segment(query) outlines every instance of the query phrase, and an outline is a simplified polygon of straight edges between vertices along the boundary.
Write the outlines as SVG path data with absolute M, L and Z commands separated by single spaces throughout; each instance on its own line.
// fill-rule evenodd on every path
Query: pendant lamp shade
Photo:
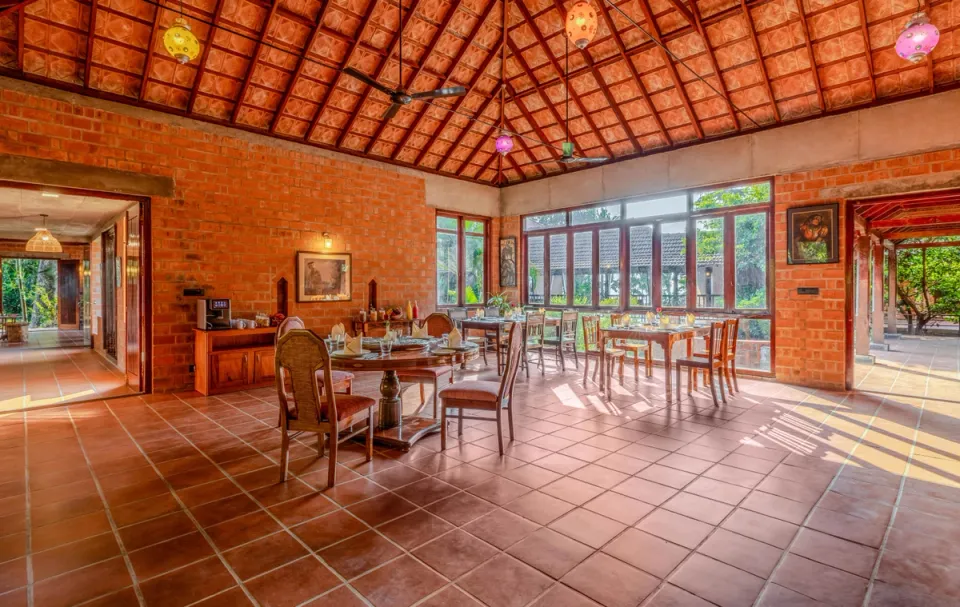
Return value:
M 36 234 L 26 243 L 26 252 L 47 253 L 61 253 L 62 249 L 61 245 L 58 241 L 45 226 L 46 219 L 47 215 L 42 215 L 43 219 L 43 227 L 36 228 Z
M 596 35 L 598 24 L 596 11 L 590 2 L 584 1 L 579 1 L 567 12 L 565 29 L 567 37 L 578 48 L 582 50 L 591 42 Z

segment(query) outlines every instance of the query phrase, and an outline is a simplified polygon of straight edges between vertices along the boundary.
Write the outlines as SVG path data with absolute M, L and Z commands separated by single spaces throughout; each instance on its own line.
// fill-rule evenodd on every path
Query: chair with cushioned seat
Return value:
M 436 420 L 438 413 L 437 398 L 439 379 L 445 375 L 449 374 L 449 382 L 453 384 L 453 368 L 449 366 L 437 366 L 398 370 L 397 375 L 402 387 L 402 383 L 419 383 L 421 403 L 415 414 L 419 414 L 426 404 L 424 385 L 432 384 L 434 389 L 433 396 L 433 415 Z M 450 317 L 442 313 L 431 313 L 420 326 L 426 325 L 428 334 L 432 337 L 440 337 L 445 333 L 452 331 L 454 325 Z
M 354 374 L 346 371 L 334 370 L 332 373 L 332 379 L 335 392 L 347 394 L 349 395 L 353 393 L 353 382 L 355 378 Z M 288 317 L 283 320 L 278 327 L 275 337 L 275 348 L 281 337 L 291 330 L 300 330 L 305 329 L 305 325 L 299 317 Z M 283 381 L 278 381 L 278 387 L 287 388 Z M 318 375 L 318 381 L 325 381 L 321 372 Z M 278 426 L 282 424 L 282 417 L 279 417 Z M 288 398 L 293 398 L 291 397 L 288 392 Z
M 319 457 L 324 457 L 324 435 L 329 435 L 329 460 L 328 487 L 334 487 L 336 480 L 337 452 L 339 444 L 361 434 L 366 433 L 366 461 L 372 460 L 376 401 L 368 397 L 349 394 L 337 394 L 324 386 L 334 386 L 330 357 L 324 341 L 311 331 L 296 329 L 287 331 L 279 340 L 276 355 L 276 376 L 289 380 L 291 393 L 286 392 L 283 381 L 277 381 L 281 415 L 281 483 L 286 481 L 289 450 L 290 432 L 313 432 L 317 434 L 317 448 Z M 340 429 L 349 428 L 365 420 L 366 426 L 340 437 Z
M 506 369 L 499 382 L 479 380 L 461 381 L 445 388 L 439 392 L 441 403 L 441 450 L 446 450 L 447 420 L 447 409 L 457 409 L 458 435 L 463 435 L 463 420 L 496 421 L 499 452 L 503 456 L 502 413 L 505 404 L 507 410 L 510 439 L 514 438 L 512 402 L 515 381 L 522 355 L 523 343 L 523 328 L 517 323 L 513 323 L 509 332 L 508 341 Z M 464 409 L 482 410 L 495 412 L 495 420 L 488 417 L 462 415 Z

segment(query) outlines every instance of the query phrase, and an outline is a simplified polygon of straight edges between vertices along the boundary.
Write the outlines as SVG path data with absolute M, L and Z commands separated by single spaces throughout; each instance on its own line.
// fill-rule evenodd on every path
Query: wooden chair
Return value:
M 576 368 L 579 369 L 579 360 L 576 345 L 576 331 L 579 315 L 577 311 L 562 311 L 561 316 L 560 324 L 557 328 L 557 333 L 555 337 L 545 337 L 544 341 L 544 345 L 556 348 L 557 357 L 562 370 L 565 371 L 565 366 L 564 351 L 568 349 L 573 352 Z
M 281 441 L 280 482 L 285 482 L 287 475 L 290 432 L 317 432 L 317 448 L 319 457 L 324 457 L 324 435 L 329 435 L 329 460 L 328 487 L 335 486 L 338 444 L 366 432 L 366 461 L 372 460 L 376 401 L 365 396 L 341 394 L 323 388 L 334 384 L 329 353 L 323 340 L 311 331 L 295 329 L 289 331 L 279 340 L 276 355 L 276 374 L 278 378 L 289 378 L 292 392 L 288 395 L 282 380 L 277 382 L 281 416 Z M 340 429 L 349 428 L 366 419 L 366 426 L 340 437 Z M 321 373 L 324 381 L 319 380 Z
M 463 420 L 494 421 L 488 417 L 470 416 L 463 416 L 463 409 L 494 411 L 497 430 L 499 453 L 503 456 L 502 415 L 503 408 L 507 409 L 508 423 L 511 442 L 514 438 L 512 403 L 515 382 L 522 354 L 523 342 L 523 331 L 519 323 L 513 323 L 509 332 L 506 369 L 499 382 L 479 380 L 466 380 L 447 387 L 440 391 L 441 407 L 441 450 L 446 450 L 447 422 L 447 409 L 457 409 L 458 429 L 458 436 L 463 434 Z
M 723 361 L 723 376 L 726 381 L 727 387 L 727 391 L 732 395 L 739 392 L 737 380 L 736 365 L 737 347 L 739 328 L 739 318 L 725 320 L 726 326 L 727 346 L 722 353 Z M 695 352 L 694 356 L 706 358 L 709 354 L 702 352 Z M 696 388 L 696 381 L 699 370 L 694 371 L 694 388 Z M 709 337 L 705 337 L 705 341 L 709 341 Z
M 453 383 L 453 368 L 449 366 L 438 366 L 398 370 L 397 375 L 402 387 L 403 383 L 419 384 L 421 403 L 415 414 L 419 414 L 426 404 L 424 386 L 431 383 L 434 389 L 433 396 L 433 415 L 435 420 L 438 414 L 437 400 L 439 379 L 449 373 L 449 383 Z M 432 313 L 422 322 L 420 326 L 426 325 L 428 334 L 432 337 L 441 337 L 444 333 L 448 333 L 454 329 L 453 321 L 444 313 Z
M 585 350 L 584 349 L 585 358 L 584 383 L 586 383 L 588 374 L 590 357 L 596 357 L 597 361 L 592 378 L 595 382 L 597 371 L 599 367 L 601 333 L 600 328 L 600 315 L 584 315 L 581 319 L 583 327 Z M 619 360 L 619 375 L 622 384 L 623 376 L 623 369 L 625 354 L 624 350 L 619 349 L 603 344 L 604 354 L 608 369 L 600 371 L 606 373 L 606 378 L 611 378 L 614 363 Z
M 349 394 L 353 394 L 353 382 L 355 378 L 354 374 L 346 371 L 334 370 L 332 373 L 332 379 L 335 392 Z M 275 349 L 277 346 L 280 338 L 288 332 L 292 330 L 304 330 L 305 326 L 302 320 L 298 317 L 288 317 L 283 320 L 278 327 L 275 337 Z M 285 381 L 281 381 L 278 375 L 278 389 L 288 390 L 288 388 Z M 318 379 L 322 384 L 324 380 L 323 372 L 318 371 Z M 282 411 L 279 417 L 278 426 L 282 425 Z M 288 391 L 288 399 L 292 397 Z
M 681 391 L 681 372 L 683 368 L 687 367 L 688 385 L 687 390 L 688 394 L 692 392 L 694 384 L 693 374 L 698 370 L 705 371 L 709 383 L 714 405 L 719 407 L 714 379 L 716 374 L 720 387 L 721 400 L 726 404 L 726 398 L 722 376 L 718 376 L 723 373 L 723 353 L 726 349 L 727 331 L 727 325 L 724 321 L 712 322 L 707 344 L 708 350 L 705 356 L 694 356 L 676 359 L 676 374 L 677 398 L 679 402 Z M 665 372 L 671 372 L 668 368 Z
M 623 339 L 615 339 L 613 344 L 615 348 L 624 350 L 626 352 L 632 352 L 633 356 L 635 377 L 636 382 L 639 378 L 640 353 L 642 352 L 644 356 L 645 374 L 647 378 L 652 377 L 653 371 L 653 367 L 652 348 L 650 344 L 631 343 Z M 611 325 L 621 325 L 623 318 L 623 314 L 618 313 L 610 314 Z

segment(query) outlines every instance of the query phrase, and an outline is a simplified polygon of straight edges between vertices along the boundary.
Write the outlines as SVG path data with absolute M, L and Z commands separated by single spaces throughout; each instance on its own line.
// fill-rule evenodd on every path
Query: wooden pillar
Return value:
M 895 247 L 887 250 L 888 264 L 888 302 L 886 328 L 887 333 L 893 334 L 897 334 L 897 255 Z
M 869 355 L 870 334 L 869 316 L 870 308 L 870 282 L 869 263 L 870 241 L 868 235 L 858 238 L 856 249 L 857 276 L 856 293 L 855 335 L 855 355 Z
M 885 320 L 883 312 L 883 295 L 884 291 L 883 278 L 883 272 L 884 250 L 882 240 L 876 242 L 872 244 L 873 262 L 872 285 L 871 336 L 871 342 L 875 344 L 883 344 L 884 340 Z

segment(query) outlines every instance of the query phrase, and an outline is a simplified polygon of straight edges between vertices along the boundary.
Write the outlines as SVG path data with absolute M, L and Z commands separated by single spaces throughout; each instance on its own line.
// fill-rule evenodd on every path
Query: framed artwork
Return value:
M 788 248 L 787 253 L 788 264 L 826 264 L 839 262 L 838 234 L 839 230 L 839 203 L 798 207 L 787 209 Z
M 517 239 L 513 236 L 505 237 L 499 239 L 499 265 L 500 287 L 517 287 Z
M 352 297 L 352 259 L 350 253 L 321 253 L 305 251 L 298 251 L 296 263 L 296 292 L 297 302 L 333 302 L 350 301 Z

